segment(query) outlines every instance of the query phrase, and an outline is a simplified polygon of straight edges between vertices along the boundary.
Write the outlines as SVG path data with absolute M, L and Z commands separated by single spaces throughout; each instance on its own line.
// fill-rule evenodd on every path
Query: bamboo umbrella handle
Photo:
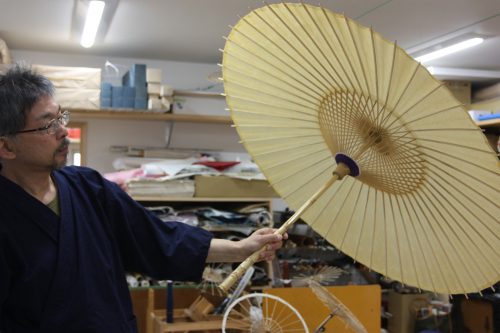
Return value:
M 339 163 L 331 178 L 287 220 L 280 228 L 275 231 L 275 234 L 283 235 L 299 218 L 305 210 L 311 206 L 335 181 L 341 179 L 351 171 L 348 166 L 342 163 Z M 225 293 L 228 293 L 231 287 L 243 276 L 247 269 L 256 263 L 259 259 L 260 254 L 265 250 L 265 246 L 255 252 L 240 264 L 218 287 Z

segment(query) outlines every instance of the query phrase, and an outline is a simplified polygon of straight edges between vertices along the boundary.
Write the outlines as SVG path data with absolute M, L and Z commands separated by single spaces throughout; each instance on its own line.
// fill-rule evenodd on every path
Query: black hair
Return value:
M 32 108 L 41 98 L 54 95 L 54 87 L 51 81 L 44 76 L 37 73 L 29 67 L 19 63 L 13 65 L 4 72 L 6 73 L 0 73 L 0 136 L 6 136 L 14 134 L 25 126 L 26 118 L 27 114 Z

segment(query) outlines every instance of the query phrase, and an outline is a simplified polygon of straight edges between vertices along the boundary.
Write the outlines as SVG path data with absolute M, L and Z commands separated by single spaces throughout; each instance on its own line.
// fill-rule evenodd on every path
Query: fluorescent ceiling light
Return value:
M 455 78 L 481 79 L 500 79 L 500 71 L 485 70 L 473 69 L 455 68 L 445 67 L 435 67 L 431 66 L 426 68 L 431 74 L 438 77 Z
M 443 57 L 450 54 L 455 53 L 468 48 L 481 44 L 485 39 L 478 37 L 474 37 L 446 47 L 440 49 L 423 55 L 415 58 L 415 60 L 422 63 L 439 58 Z
M 90 1 L 83 31 L 82 36 L 80 43 L 83 47 L 87 48 L 91 47 L 94 43 L 98 28 L 101 20 L 105 5 L 105 1 Z

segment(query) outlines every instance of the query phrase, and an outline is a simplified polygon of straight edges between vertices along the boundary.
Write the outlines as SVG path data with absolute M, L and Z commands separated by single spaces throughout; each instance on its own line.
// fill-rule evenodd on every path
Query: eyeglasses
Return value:
M 26 130 L 22 130 L 15 133 L 15 134 L 35 132 L 46 132 L 43 134 L 50 134 L 48 135 L 54 134 L 63 126 L 67 126 L 69 122 L 70 118 L 70 112 L 68 111 L 63 111 L 59 116 L 51 120 L 44 126 L 39 128 Z

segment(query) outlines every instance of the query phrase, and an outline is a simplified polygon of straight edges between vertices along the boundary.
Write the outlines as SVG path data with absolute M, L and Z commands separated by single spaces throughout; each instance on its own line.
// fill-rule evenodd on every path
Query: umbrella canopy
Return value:
M 359 262 L 388 277 L 425 290 L 451 294 L 479 291 L 500 280 L 500 170 L 498 160 L 481 131 L 446 87 L 404 51 L 372 30 L 346 17 L 323 8 L 304 4 L 284 3 L 268 5 L 253 11 L 241 19 L 228 35 L 223 55 L 223 79 L 227 104 L 242 142 L 271 184 L 292 209 L 299 210 L 326 183 L 326 188 L 301 214 L 301 218 L 336 247 Z M 331 180 L 339 165 L 348 167 L 348 176 Z
M 332 318 L 336 316 L 342 320 L 347 327 L 351 328 L 354 332 L 359 333 L 367 333 L 366 329 L 353 313 L 336 297 L 332 294 L 317 281 L 312 278 L 309 282 L 309 286 L 320 301 L 322 301 L 326 307 L 330 310 Z

